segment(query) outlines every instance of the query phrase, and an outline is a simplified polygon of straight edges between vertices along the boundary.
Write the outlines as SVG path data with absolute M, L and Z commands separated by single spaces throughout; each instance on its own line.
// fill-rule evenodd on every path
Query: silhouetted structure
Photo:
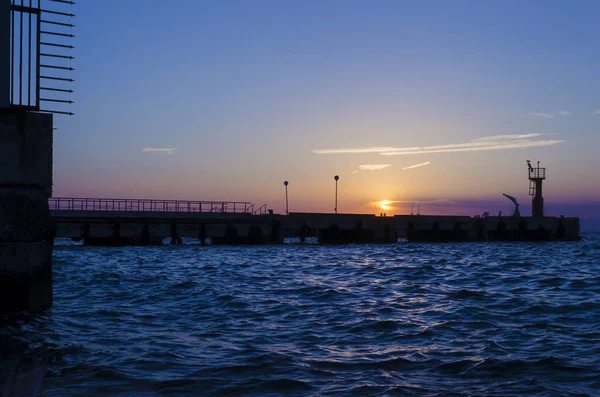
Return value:
M 337 215 L 338 207 L 338 184 L 339 176 L 337 175 L 334 176 L 335 184 L 335 206 L 334 211 Z
M 515 217 L 520 218 L 521 215 L 519 209 L 519 204 L 515 198 L 509 195 L 505 194 L 502 194 L 506 197 L 515 205 L 515 208 L 512 216 Z
M 544 217 L 544 201 L 542 195 L 542 182 L 546 177 L 546 169 L 539 166 L 539 160 L 537 163 L 537 167 L 532 167 L 531 162 L 527 159 L 529 182 L 530 180 L 529 193 L 533 198 L 532 203 L 532 217 Z
M 206 205 L 200 204 L 205 202 L 93 199 L 50 199 L 51 216 L 56 237 L 82 240 L 87 245 L 159 245 L 169 238 L 172 244 L 181 244 L 183 238 L 196 238 L 204 245 L 209 238 L 213 244 L 281 244 L 284 238 L 299 238 L 302 243 L 308 238 L 315 238 L 321 244 L 366 243 L 394 243 L 401 237 L 413 241 L 449 242 L 456 241 L 570 241 L 579 239 L 579 218 L 485 217 L 412 215 L 378 216 L 371 214 L 292 213 L 277 216 L 263 206 L 256 209 L 249 203 Z
M 288 181 L 284 181 L 285 190 L 286 196 L 286 215 L 289 214 L 288 197 Z
M 74 27 L 69 20 L 74 17 L 72 13 L 46 9 L 42 8 L 42 0 L 0 0 L 8 4 L 10 11 L 9 35 L 10 57 L 9 100 L 11 108 L 22 111 L 37 111 L 46 113 L 73 114 L 67 111 L 54 109 L 53 105 L 74 103 L 67 97 L 73 92 L 68 85 L 74 81 L 69 75 L 73 69 L 70 63 L 73 58 L 70 52 L 74 47 L 67 41 L 74 36 L 69 31 Z M 73 2 L 66 0 L 54 1 L 54 3 L 73 4 Z M 41 104 L 51 105 L 49 109 Z
M 43 9 L 41 0 L 0 0 L 0 276 L 0 311 L 41 310 L 52 305 L 52 223 L 47 199 L 52 196 L 52 151 L 53 115 L 48 113 L 71 113 L 41 108 L 41 103 L 73 103 L 69 100 L 56 96 L 41 96 L 40 91 L 62 95 L 67 95 L 73 92 L 57 84 L 72 82 L 65 74 L 73 69 L 64 63 L 73 58 L 69 55 L 59 51 L 69 51 L 73 47 L 65 43 L 72 35 L 65 31 L 73 27 L 68 21 L 73 15 L 62 11 Z M 51 4 L 67 6 L 73 2 L 66 0 L 55 1 Z M 49 83 L 42 87 L 41 80 Z

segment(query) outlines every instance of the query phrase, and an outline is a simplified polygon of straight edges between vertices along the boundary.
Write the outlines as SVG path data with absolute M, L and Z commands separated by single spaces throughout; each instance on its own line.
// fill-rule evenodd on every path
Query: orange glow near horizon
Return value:
M 371 205 L 375 206 L 384 211 L 393 211 L 397 209 L 391 204 L 397 203 L 397 201 L 385 200 L 375 202 L 371 202 Z
M 392 205 L 392 201 L 387 200 L 383 200 L 379 202 L 379 204 L 380 208 L 384 210 L 388 210 L 392 209 L 391 203 Z

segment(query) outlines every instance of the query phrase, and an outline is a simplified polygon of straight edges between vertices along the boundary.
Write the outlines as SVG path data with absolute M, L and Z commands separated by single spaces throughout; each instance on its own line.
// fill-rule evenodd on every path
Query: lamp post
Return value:
M 337 175 L 334 176 L 335 184 L 335 208 L 334 210 L 337 215 L 337 210 L 338 192 L 338 184 L 339 176 Z
M 289 213 L 288 206 L 288 190 L 287 185 L 288 187 L 288 181 L 284 181 L 285 190 L 286 196 L 286 215 L 290 214 Z

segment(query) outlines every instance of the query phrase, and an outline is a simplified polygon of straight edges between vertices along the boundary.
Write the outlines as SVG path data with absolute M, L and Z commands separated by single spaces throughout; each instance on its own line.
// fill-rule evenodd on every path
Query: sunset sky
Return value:
M 423 213 L 471 215 L 512 211 L 512 205 L 501 193 L 513 195 L 522 203 L 522 214 L 530 214 L 526 160 L 540 161 L 549 174 L 543 190 L 548 215 L 582 216 L 585 230 L 600 224 L 600 54 L 598 50 L 600 2 L 594 1 L 292 1 L 106 0 L 77 2 L 75 28 L 73 117 L 56 116 L 54 196 L 252 201 L 285 212 L 284 179 L 289 181 L 290 211 L 334 211 L 334 175 L 339 175 L 339 212 L 399 214 L 410 212 L 411 203 Z

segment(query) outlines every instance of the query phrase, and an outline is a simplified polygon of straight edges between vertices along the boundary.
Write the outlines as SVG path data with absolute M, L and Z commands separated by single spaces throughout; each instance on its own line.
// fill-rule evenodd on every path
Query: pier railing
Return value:
M 256 215 L 262 215 L 267 213 L 266 204 L 257 208 L 250 202 L 212 201 L 192 201 L 170 200 L 138 199 L 117 199 L 95 198 L 51 198 L 49 201 L 50 210 L 73 211 L 96 211 L 131 212 L 168 212 L 191 213 L 238 213 Z

